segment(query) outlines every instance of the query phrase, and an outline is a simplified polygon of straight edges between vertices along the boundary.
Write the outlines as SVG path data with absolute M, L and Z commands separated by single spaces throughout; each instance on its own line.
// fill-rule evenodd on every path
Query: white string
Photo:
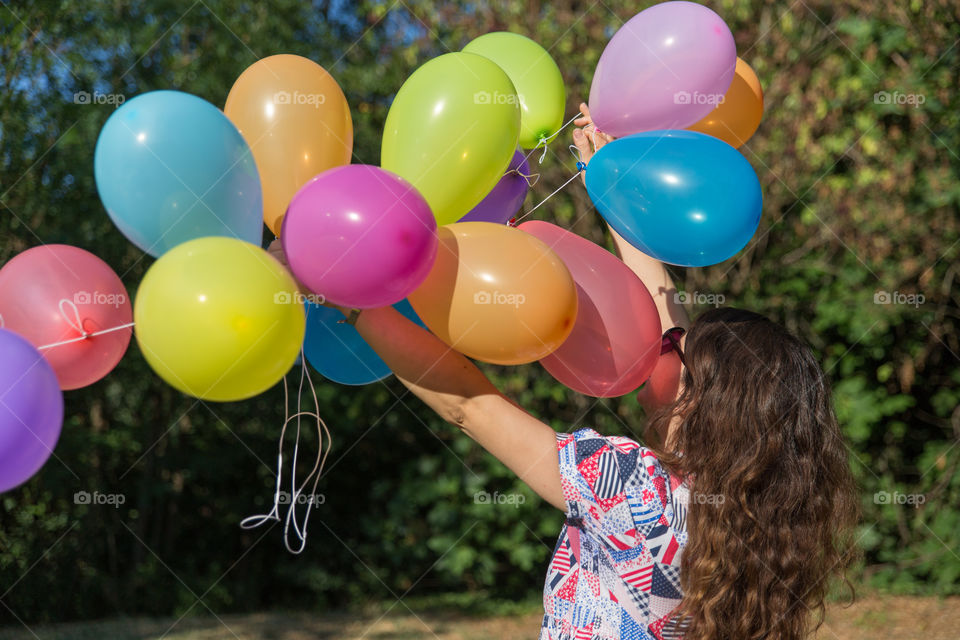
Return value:
M 540 173 L 524 174 L 517 169 L 511 169 L 505 172 L 504 176 L 514 173 L 520 176 L 525 179 L 529 187 L 534 186 L 538 181 L 541 175 Z
M 87 334 L 82 325 L 82 321 L 80 317 L 78 308 L 73 302 L 67 299 L 61 299 L 58 306 L 61 314 L 70 325 L 77 331 L 87 336 Z M 73 319 L 68 315 L 64 308 L 65 304 L 70 306 L 73 312 Z
M 59 310 L 66 323 L 81 335 L 77 337 L 37 347 L 39 351 L 42 350 L 82 341 L 90 338 L 133 327 L 135 323 L 132 322 L 117 326 L 93 332 L 88 332 L 84 329 L 82 320 L 80 316 L 79 311 L 75 303 L 67 299 L 60 299 L 58 306 Z M 2 317 L 0 317 L 0 327 L 3 327 Z M 68 312 L 65 306 L 71 310 L 72 314 Z
M 38 350 L 48 349 L 68 344 L 85 340 L 94 337 L 129 328 L 135 326 L 135 322 L 131 322 L 125 324 L 110 328 L 90 333 L 84 333 L 84 335 L 70 339 L 37 347 Z
M 296 419 L 297 425 L 293 456 L 291 465 L 289 506 L 284 521 L 284 545 L 290 553 L 299 554 L 305 549 L 308 523 L 311 511 L 316 505 L 316 490 L 329 450 L 331 436 L 328 427 L 319 415 L 319 404 L 316 393 L 302 349 L 301 350 L 301 376 L 298 390 L 297 411 L 291 416 L 289 412 L 289 390 L 286 377 L 284 377 L 284 394 L 285 416 L 278 445 L 277 476 L 273 506 L 269 513 L 247 517 L 241 521 L 240 526 L 245 529 L 255 528 L 269 521 L 280 521 L 280 509 L 283 472 L 283 451 L 285 432 L 290 421 Z M 296 465 L 299 452 L 299 443 L 301 432 L 301 417 L 308 416 L 316 420 L 318 443 L 317 456 L 313 468 L 298 487 L 296 480 Z M 311 390 L 314 407 L 313 412 L 299 410 L 305 381 Z M 298 523 L 296 510 L 302 495 L 307 497 L 306 503 L 307 508 L 302 521 Z M 293 547 L 290 540 L 291 526 L 299 546 Z M 312 478 L 309 495 L 303 492 Z M 324 435 L 328 443 L 324 448 Z
M 547 146 L 550 141 L 558 135 L 570 124 L 583 115 L 579 113 L 562 125 L 558 130 L 548 136 L 541 136 L 538 142 L 523 159 L 520 165 L 531 157 L 542 144 L 544 148 L 543 152 L 539 160 L 538 164 L 542 164 L 548 149 Z
M 582 161 L 582 157 L 575 145 L 568 145 L 571 152 L 577 160 L 577 172 L 572 176 L 562 185 L 536 205 L 529 211 L 512 221 L 510 225 L 514 226 L 529 215 L 572 182 L 579 177 L 581 172 L 586 168 Z

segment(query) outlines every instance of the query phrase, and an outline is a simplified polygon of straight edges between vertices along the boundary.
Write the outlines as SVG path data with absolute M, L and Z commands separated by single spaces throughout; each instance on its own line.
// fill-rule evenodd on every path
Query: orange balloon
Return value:
M 263 58 L 246 69 L 235 82 L 226 101 L 224 112 L 239 130 L 251 148 L 259 173 L 262 186 L 265 223 L 279 237 L 283 217 L 291 199 L 304 184 L 316 175 L 334 167 L 349 164 L 352 156 L 353 130 L 349 106 L 339 85 L 323 67 L 303 57 L 285 54 Z
M 542 241 L 513 227 L 486 222 L 463 222 L 438 227 L 440 245 L 435 263 L 423 284 L 407 297 L 415 311 L 431 331 L 452 348 L 474 359 L 502 365 L 524 364 L 541 359 L 558 348 L 573 330 L 578 306 L 575 284 L 568 269 L 556 254 Z
M 702 119 L 686 129 L 704 133 L 718 138 L 737 148 L 743 145 L 756 131 L 762 118 L 763 108 L 763 92 L 759 80 L 751 67 L 743 59 L 737 58 L 734 78 L 721 103 Z

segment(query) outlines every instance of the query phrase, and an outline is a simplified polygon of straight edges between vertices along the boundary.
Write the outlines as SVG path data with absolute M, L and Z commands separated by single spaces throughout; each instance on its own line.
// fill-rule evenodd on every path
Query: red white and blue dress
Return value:
M 683 635 L 669 620 L 682 598 L 679 576 L 681 555 L 687 540 L 686 523 L 689 493 L 686 483 L 668 473 L 650 450 L 625 437 L 606 437 L 589 428 L 570 434 L 557 434 L 558 452 L 567 517 L 549 566 L 544 589 L 544 615 L 539 640 L 669 640 Z

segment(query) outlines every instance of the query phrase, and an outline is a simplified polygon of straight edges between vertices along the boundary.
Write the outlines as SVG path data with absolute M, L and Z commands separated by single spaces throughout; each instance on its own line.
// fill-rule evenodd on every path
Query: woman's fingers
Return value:
M 589 107 L 585 103 L 581 103 L 579 108 L 582 116 L 574 121 L 574 125 L 582 127 L 593 123 L 590 114 Z
M 573 133 L 573 141 L 579 152 L 584 163 L 588 163 L 594 152 L 589 135 L 583 129 L 575 129 Z
M 595 150 L 598 150 L 606 144 L 612 141 L 614 139 L 612 137 L 602 132 L 594 130 L 593 133 L 593 139 Z

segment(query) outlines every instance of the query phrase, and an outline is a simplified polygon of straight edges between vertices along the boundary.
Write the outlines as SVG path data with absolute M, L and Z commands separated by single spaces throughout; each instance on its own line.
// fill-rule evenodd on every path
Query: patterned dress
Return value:
M 682 598 L 679 578 L 680 558 L 687 539 L 686 518 L 689 495 L 688 487 L 665 470 L 650 450 L 625 437 L 605 437 L 590 428 L 570 434 L 557 434 L 558 452 L 567 517 L 548 569 L 544 592 L 544 614 L 539 640 L 665 640 L 681 637 L 683 632 L 667 622 Z

